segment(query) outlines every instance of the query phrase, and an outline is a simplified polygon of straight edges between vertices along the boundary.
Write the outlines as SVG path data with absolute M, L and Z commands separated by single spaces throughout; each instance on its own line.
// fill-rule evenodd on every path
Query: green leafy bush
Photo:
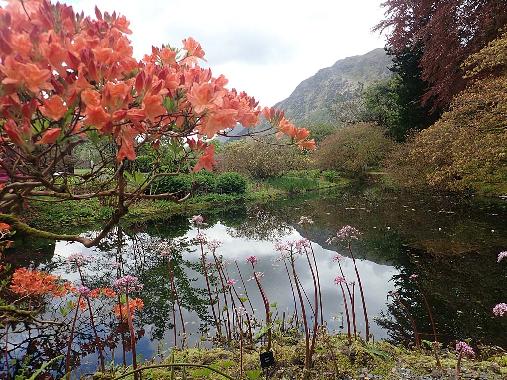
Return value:
M 233 172 L 229 172 L 227 173 L 223 173 L 217 176 L 215 182 L 215 192 L 223 194 L 242 194 L 246 192 L 247 185 L 247 181 L 241 174 Z
M 257 179 L 263 179 L 278 176 L 290 170 L 299 170 L 308 168 L 310 164 L 309 155 L 303 153 L 293 146 L 283 146 L 271 144 L 269 141 L 264 142 L 260 142 L 252 140 L 245 140 L 228 144 L 224 146 L 222 153 L 217 156 L 217 167 L 219 171 L 226 172 L 236 172 Z
M 393 142 L 389 138 L 385 136 L 383 129 L 377 125 L 365 123 L 360 123 L 341 128 L 324 140 L 315 153 L 315 162 L 318 169 L 325 170 L 331 170 L 342 171 L 354 175 L 360 175 L 370 168 L 378 167 L 387 154 L 393 148 Z
M 151 186 L 151 194 L 174 193 L 186 193 L 191 191 L 192 187 L 192 180 L 191 176 L 184 174 L 180 174 L 178 175 L 168 176 L 164 176 L 156 179 Z
M 134 171 L 139 171 L 145 173 L 149 172 L 152 170 L 153 162 L 153 157 L 152 157 L 148 155 L 139 155 L 132 164 L 131 167 Z
M 193 176 L 193 189 L 195 193 L 202 194 L 206 194 L 215 192 L 216 182 L 216 178 L 217 178 L 216 174 L 205 171 L 201 171 Z

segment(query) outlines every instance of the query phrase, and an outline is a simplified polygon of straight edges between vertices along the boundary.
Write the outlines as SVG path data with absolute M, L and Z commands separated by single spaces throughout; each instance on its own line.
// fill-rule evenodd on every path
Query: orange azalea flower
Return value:
M 13 292 L 20 295 L 30 295 L 39 296 L 47 294 L 52 294 L 58 297 L 65 295 L 68 291 L 69 287 L 66 283 L 62 284 L 58 282 L 59 278 L 56 276 L 43 272 L 35 270 L 30 270 L 26 268 L 19 268 L 13 273 L 10 289 Z
M 187 50 L 189 56 L 191 56 L 199 58 L 203 58 L 205 54 L 200 44 L 191 37 L 186 38 L 188 39 L 183 40 L 183 44 L 186 51 Z
M 91 298 L 97 298 L 100 296 L 104 296 L 108 298 L 111 298 L 116 297 L 116 294 L 114 290 L 110 288 L 97 288 L 90 291 L 90 292 L 88 296 Z
M 162 95 L 150 95 L 144 97 L 143 102 L 143 109 L 146 115 L 150 121 L 154 121 L 157 116 L 163 115 L 168 111 L 163 107 L 162 102 Z
M 51 144 L 55 143 L 59 136 L 61 132 L 61 128 L 51 128 L 53 129 L 49 129 L 43 133 L 41 139 L 35 144 Z
M 310 139 L 312 140 L 304 140 L 297 143 L 298 146 L 303 149 L 311 150 L 315 150 L 316 148 L 316 144 L 314 139 Z
M 57 95 L 54 95 L 48 99 L 44 101 L 44 105 L 39 108 L 42 114 L 47 117 L 55 121 L 59 120 L 64 116 L 67 111 L 67 107 L 65 106 L 63 101 L 61 97 Z
M 81 98 L 87 107 L 96 107 L 100 106 L 101 102 L 101 96 L 97 91 L 86 88 L 81 94 Z
M 201 170 L 201 169 L 205 169 L 209 171 L 212 171 L 215 163 L 214 156 L 214 152 L 215 148 L 214 145 L 209 145 L 206 149 L 204 154 L 200 157 L 197 163 L 193 169 L 194 172 L 197 172 Z
M 105 297 L 112 298 L 116 297 L 116 293 L 113 289 L 109 288 L 102 288 L 102 293 Z
M 133 299 L 129 299 L 128 305 L 129 305 L 130 314 L 133 315 L 136 310 L 141 310 L 144 306 L 144 302 L 139 298 L 135 298 Z M 125 304 L 119 305 L 121 304 L 117 304 L 114 308 L 114 312 L 116 316 L 121 317 L 127 318 L 127 309 Z
M 6 223 L 0 222 L 0 233 L 6 233 L 10 231 L 11 227 L 10 225 Z
M 176 63 L 176 51 L 172 49 L 168 48 L 162 48 L 160 52 L 160 58 L 164 64 L 171 65 Z

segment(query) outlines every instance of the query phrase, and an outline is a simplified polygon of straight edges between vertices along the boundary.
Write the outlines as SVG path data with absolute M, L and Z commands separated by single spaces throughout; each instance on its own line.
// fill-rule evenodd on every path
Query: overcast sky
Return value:
M 377 33 L 371 32 L 372 27 L 382 19 L 383 12 L 380 6 L 381 0 L 291 0 L 257 0 L 253 1 L 233 0 L 83 0 L 63 0 L 73 6 L 76 12 L 83 10 L 88 14 L 92 14 L 96 3 L 102 11 L 116 11 L 124 15 L 130 20 L 132 33 L 131 37 L 136 57 L 140 58 L 151 50 L 151 46 L 164 43 L 180 47 L 182 39 L 191 36 L 201 43 L 206 53 L 205 57 L 214 75 L 224 74 L 229 80 L 229 86 L 246 91 L 260 101 L 262 105 L 271 105 L 287 97 L 302 80 L 316 73 L 319 69 L 330 66 L 339 59 L 354 55 L 363 54 L 375 48 L 384 47 L 383 38 Z

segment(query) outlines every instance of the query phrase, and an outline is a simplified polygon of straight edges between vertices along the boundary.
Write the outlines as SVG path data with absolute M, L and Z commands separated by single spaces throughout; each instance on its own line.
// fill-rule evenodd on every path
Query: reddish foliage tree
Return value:
M 483 48 L 486 44 L 500 35 L 501 30 L 507 23 L 507 0 L 422 0 L 418 1 L 410 0 L 387 0 L 382 4 L 386 11 L 386 19 L 376 26 L 376 30 L 388 30 L 387 41 L 388 46 L 395 54 L 421 46 L 423 51 L 420 63 L 422 71 L 422 79 L 430 84 L 422 99 L 423 104 L 431 103 L 434 109 L 444 109 L 449 105 L 452 98 L 466 86 L 467 80 L 463 78 L 463 73 L 462 65 L 467 57 Z
M 283 113 L 270 109 L 261 110 L 256 100 L 245 93 L 226 88 L 227 81 L 224 76 L 213 77 L 210 69 L 200 68 L 198 62 L 206 55 L 198 42 L 191 38 L 183 40 L 183 50 L 165 46 L 155 48 L 140 61 L 135 60 L 129 38 L 129 22 L 122 16 L 95 11 L 95 18 L 75 13 L 70 6 L 45 0 L 10 1 L 0 11 L 0 170 L 3 179 L 0 190 L 0 220 L 26 232 L 36 232 L 9 214 L 33 198 L 48 201 L 75 201 L 94 198 L 110 198 L 114 213 L 99 235 L 92 239 L 76 236 L 44 234 L 51 238 L 78 241 L 88 246 L 96 245 L 128 210 L 131 204 L 141 198 L 174 198 L 173 194 L 150 195 L 145 192 L 155 178 L 168 174 L 156 165 L 138 181 L 127 183 L 126 162 L 134 160 L 139 150 L 149 146 L 156 151 L 162 145 L 170 145 L 180 150 L 180 160 L 196 159 L 195 171 L 212 168 L 214 148 L 209 145 L 209 139 L 240 124 L 248 128 L 257 125 L 262 112 L 273 128 L 304 149 L 312 149 L 315 143 L 308 138 L 308 131 L 296 127 L 285 119 Z M 78 174 L 71 170 L 63 170 L 72 159 L 73 149 L 86 143 L 99 158 L 86 173 Z

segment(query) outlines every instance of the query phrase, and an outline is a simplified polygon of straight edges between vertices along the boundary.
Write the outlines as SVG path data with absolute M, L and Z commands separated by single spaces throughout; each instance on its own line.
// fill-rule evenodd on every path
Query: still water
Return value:
M 222 242 L 216 253 L 223 258 L 228 278 L 237 280 L 235 289 L 252 303 L 257 321 L 263 322 L 264 311 L 261 297 L 252 276 L 252 269 L 245 259 L 253 254 L 259 259 L 255 269 L 263 273 L 262 283 L 273 309 L 274 318 L 289 324 L 294 314 L 294 299 L 284 263 L 274 248 L 276 241 L 288 241 L 306 238 L 312 242 L 320 275 L 324 317 L 329 331 L 344 332 L 344 308 L 340 288 L 333 283 L 340 270 L 332 259 L 338 252 L 345 256 L 341 266 L 348 280 L 356 280 L 352 259 L 345 248 L 325 243 L 343 225 L 352 225 L 362 232 L 360 239 L 353 244 L 358 270 L 361 275 L 370 322 L 370 331 L 374 339 L 386 339 L 410 346 L 414 339 L 408 312 L 415 320 L 422 339 L 433 340 L 431 323 L 422 298 L 426 296 L 434 317 L 439 341 L 448 344 L 457 339 L 471 339 L 474 344 L 484 343 L 507 347 L 507 320 L 493 317 L 491 310 L 495 304 L 506 301 L 505 282 L 507 275 L 507 262 L 496 263 L 497 254 L 507 249 L 507 202 L 500 200 L 457 199 L 449 196 L 419 196 L 367 191 L 358 193 L 335 194 L 323 193 L 254 205 L 237 204 L 220 213 L 203 213 L 206 224 L 201 230 L 207 237 Z M 30 266 L 50 271 L 78 284 L 80 277 L 64 263 L 70 254 L 80 252 L 91 259 L 84 269 L 84 280 L 88 287 L 110 286 L 121 266 L 124 274 L 136 275 L 145 286 L 138 296 L 144 301 L 144 308 L 136 314 L 135 325 L 138 336 L 137 353 L 145 359 L 165 355 L 174 344 L 174 326 L 172 320 L 172 304 L 167 259 L 160 254 L 160 243 L 169 242 L 176 248 L 174 252 L 176 284 L 183 307 L 187 345 L 207 345 L 214 332 L 200 261 L 200 248 L 194 240 L 198 232 L 188 216 L 178 216 L 161 222 L 124 229 L 116 228 L 98 248 L 86 249 L 78 243 L 21 241 L 17 243 L 16 254 L 8 256 L 15 266 Z M 60 320 L 66 323 L 45 328 L 18 326 L 9 333 L 9 355 L 18 358 L 29 355 L 35 366 L 49 357 L 66 353 L 70 314 L 64 317 L 66 300 L 50 300 L 41 311 L 40 318 Z M 100 338 L 104 343 L 108 361 L 131 363 L 126 327 L 118 324 L 110 303 L 95 301 L 94 306 Z M 97 357 L 86 311 L 79 314 L 72 361 L 81 373 L 93 372 L 97 365 Z M 304 258 L 298 258 L 296 265 L 301 283 L 311 298 L 313 282 Z M 358 289 L 356 285 L 356 308 L 358 329 L 364 337 L 364 323 Z M 403 308 L 386 295 L 391 291 L 397 291 L 407 308 Z M 297 223 L 302 215 L 314 219 L 314 225 L 303 228 Z M 176 328 L 178 344 L 182 342 L 182 326 L 178 318 Z M 87 228 L 82 234 L 94 235 L 95 230 Z M 412 274 L 418 275 L 416 280 L 409 279 Z

